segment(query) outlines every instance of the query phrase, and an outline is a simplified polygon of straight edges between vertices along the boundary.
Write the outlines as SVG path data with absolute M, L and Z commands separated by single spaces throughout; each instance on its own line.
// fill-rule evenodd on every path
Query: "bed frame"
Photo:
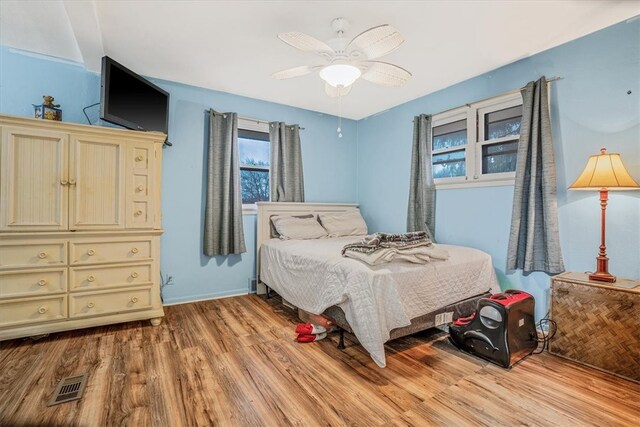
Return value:
M 268 294 L 268 284 L 263 283 L 260 278 L 260 249 L 263 241 L 273 238 L 270 222 L 271 217 L 277 215 L 300 215 L 318 213 L 329 213 L 347 212 L 358 208 L 358 204 L 350 203 L 343 204 L 337 203 L 303 203 L 281 202 L 257 202 L 256 269 L 257 294 Z M 409 326 L 393 329 L 390 334 L 390 340 L 406 336 L 437 326 L 436 316 L 443 313 L 453 312 L 453 319 L 470 314 L 476 308 L 478 299 L 491 296 L 490 292 L 485 293 L 463 300 L 413 319 Z M 331 319 L 340 330 L 340 336 L 338 348 L 344 349 L 344 332 L 352 334 L 352 330 L 346 319 L 345 315 L 342 309 L 336 306 L 331 306 L 323 314 Z

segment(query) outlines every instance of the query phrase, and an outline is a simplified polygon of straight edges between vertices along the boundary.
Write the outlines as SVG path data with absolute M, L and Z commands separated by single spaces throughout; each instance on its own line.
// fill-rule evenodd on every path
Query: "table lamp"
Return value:
M 591 156 L 583 172 L 578 178 L 569 188 L 572 190 L 592 190 L 599 191 L 600 195 L 601 217 L 601 242 L 597 259 L 597 271 L 589 275 L 589 279 L 599 281 L 612 283 L 616 281 L 616 277 L 608 272 L 608 258 L 606 254 L 605 233 L 605 215 L 607 204 L 609 190 L 640 190 L 640 186 L 629 174 L 623 164 L 620 154 L 614 153 L 607 153 L 606 148 L 602 148 L 600 154 Z

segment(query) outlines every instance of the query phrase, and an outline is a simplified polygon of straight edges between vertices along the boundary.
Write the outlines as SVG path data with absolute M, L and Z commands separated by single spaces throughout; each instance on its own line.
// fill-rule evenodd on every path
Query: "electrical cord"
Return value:
M 536 325 L 536 330 L 540 329 L 542 334 L 542 338 L 536 337 L 536 341 L 539 343 L 542 343 L 542 348 L 537 352 L 537 347 L 529 354 L 539 354 L 543 352 L 548 348 L 550 339 L 554 337 L 557 331 L 557 323 L 553 320 L 549 318 L 549 310 L 545 315 Z M 547 325 L 547 332 L 544 327 L 542 326 Z
M 86 112 L 87 109 L 95 106 L 100 105 L 100 102 L 93 104 L 83 108 L 83 112 L 90 126 L 92 124 Z
M 536 335 L 539 328 L 543 338 L 535 337 L 535 341 L 538 343 L 542 343 L 542 347 L 539 351 L 535 351 L 538 349 L 539 345 L 532 349 L 530 353 L 523 357 L 512 365 L 509 369 L 514 367 L 522 362 L 532 354 L 539 354 L 545 351 L 548 347 L 550 339 L 554 337 L 557 331 L 557 323 L 553 320 L 549 318 L 549 310 L 544 317 L 540 321 L 536 323 Z M 548 331 L 545 332 L 545 330 L 542 326 L 546 324 L 548 325 Z

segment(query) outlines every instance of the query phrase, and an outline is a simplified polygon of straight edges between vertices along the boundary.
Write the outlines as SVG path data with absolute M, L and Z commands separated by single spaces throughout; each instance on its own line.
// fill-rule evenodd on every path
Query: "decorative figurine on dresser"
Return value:
M 46 95 L 44 95 L 42 104 L 33 104 L 34 110 L 34 117 L 38 119 L 53 120 L 58 121 L 62 121 L 62 110 L 59 108 L 61 104 L 54 104 L 54 97 Z
M 164 314 L 160 296 L 160 271 L 159 264 L 161 227 L 160 194 L 162 146 L 166 136 L 158 132 L 140 132 L 0 115 L 0 340 L 135 320 L 149 319 L 153 325 L 159 325 Z

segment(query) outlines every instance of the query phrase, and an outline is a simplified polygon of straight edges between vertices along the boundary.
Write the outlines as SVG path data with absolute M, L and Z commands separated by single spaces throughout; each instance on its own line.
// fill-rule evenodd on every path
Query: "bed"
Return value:
M 369 353 L 377 365 L 385 367 L 384 343 L 389 340 L 430 328 L 451 318 L 473 310 L 476 300 L 499 290 L 490 255 L 476 249 L 458 246 L 439 245 L 450 253 L 449 260 L 417 265 L 403 262 L 394 262 L 377 266 L 370 266 L 358 260 L 341 257 L 341 250 L 344 245 L 360 240 L 363 236 L 354 236 L 312 240 L 282 240 L 274 238 L 269 218 L 278 215 L 300 215 L 325 212 L 334 213 L 357 209 L 355 204 L 296 203 L 278 203 L 260 202 L 258 206 L 257 229 L 257 250 L 258 294 L 267 293 L 267 286 L 298 308 L 314 314 L 324 314 L 332 318 L 340 328 L 354 334 L 358 341 Z

